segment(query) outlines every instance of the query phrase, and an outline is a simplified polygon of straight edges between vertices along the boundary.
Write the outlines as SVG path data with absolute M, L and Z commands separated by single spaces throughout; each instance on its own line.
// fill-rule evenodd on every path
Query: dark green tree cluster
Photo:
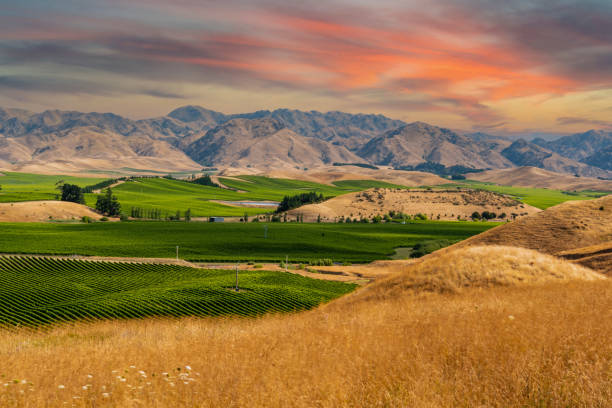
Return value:
M 297 208 L 303 205 L 321 202 L 325 200 L 324 196 L 315 192 L 310 192 L 292 196 L 285 196 L 277 208 L 276 213 L 279 213 L 291 210 L 292 209 Z
M 471 217 L 474 220 L 480 220 L 480 219 L 484 220 L 488 220 L 497 218 L 497 214 L 494 212 L 484 211 L 481 213 L 474 211 Z M 501 218 L 503 218 L 506 216 L 504 212 L 504 217 Z
M 96 210 L 105 215 L 110 216 L 116 216 L 120 215 L 121 207 L 116 196 L 112 195 L 112 191 L 109 187 L 104 194 L 98 196 L 96 203 Z
M 138 207 L 132 207 L 130 215 L 131 218 L 139 218 L 159 220 L 162 219 L 162 210 L 157 208 L 149 209 L 145 209 Z
M 68 184 L 63 184 L 61 187 L 61 201 L 65 201 L 77 203 L 81 204 L 85 204 L 84 196 L 83 191 L 78 185 Z
M 207 174 L 201 177 L 197 178 L 196 178 L 190 181 L 192 183 L 207 186 L 216 187 L 220 187 L 220 185 L 214 182 L 210 176 L 210 175 Z
M 123 178 L 111 179 L 107 179 L 93 185 L 90 185 L 83 187 L 83 193 L 92 193 L 96 190 L 101 190 L 110 186 L 118 182 L 119 181 L 125 181 L 131 179 L 127 177 L 121 177 Z

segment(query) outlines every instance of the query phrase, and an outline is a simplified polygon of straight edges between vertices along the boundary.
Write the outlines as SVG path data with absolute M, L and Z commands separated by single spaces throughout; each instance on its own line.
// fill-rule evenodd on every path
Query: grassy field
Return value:
M 471 180 L 467 180 L 461 183 L 438 186 L 447 188 L 459 186 L 480 189 L 510 195 L 529 205 L 533 206 L 537 208 L 544 209 L 567 201 L 576 200 L 587 200 L 600 197 L 609 194 L 605 192 L 588 191 L 574 192 L 565 192 L 561 190 L 538 188 L 517 187 L 507 186 L 502 186 L 495 184 Z
M 80 185 L 80 186 L 93 185 L 105 179 L 101 178 L 89 178 L 58 175 L 45 175 L 21 173 L 5 172 L 3 176 L 0 176 L 0 185 L 2 189 L 0 192 L 0 202 L 13 202 L 43 200 L 54 200 L 59 193 L 56 187 L 56 183 L 61 180 L 65 181 L 66 183 Z
M 424 221 L 405 224 L 352 224 L 234 223 L 228 224 L 169 222 L 133 222 L 84 224 L 40 223 L 11 223 L 0 224 L 0 253 L 69 254 L 132 257 L 156 257 L 171 258 L 175 256 L 175 246 L 180 246 L 180 258 L 197 261 L 215 261 L 254 260 L 279 261 L 288 256 L 291 261 L 306 261 L 327 258 L 340 262 L 365 262 L 378 259 L 387 259 L 393 254 L 396 247 L 411 247 L 420 242 L 432 240 L 458 241 L 498 225 L 496 223 Z M 263 235 L 267 225 L 267 239 Z
M 350 284 L 312 279 L 297 275 L 279 272 L 253 271 L 240 271 L 239 276 L 239 292 L 234 291 L 235 275 L 233 271 L 206 270 L 174 265 L 98 262 L 17 256 L 0 257 L 0 326 L 31 326 L 84 319 L 89 320 L 120 318 L 140 318 L 150 316 L 219 316 L 226 315 L 253 316 L 271 312 L 285 312 L 306 310 L 353 290 L 355 286 Z
M 214 202 L 214 200 L 227 201 L 280 201 L 284 196 L 298 194 L 308 191 L 315 191 L 329 197 L 375 187 L 402 187 L 377 181 L 359 180 L 346 182 L 342 181 L 333 186 L 297 180 L 268 178 L 259 176 L 242 176 L 239 180 L 222 178 L 219 180 L 225 185 L 238 191 L 199 185 L 177 180 L 173 180 L 161 178 L 141 178 L 118 185 L 113 190 L 122 205 L 123 210 L 129 214 L 131 206 L 147 209 L 159 208 L 171 215 L 178 211 L 182 213 L 190 208 L 193 217 L 223 216 L 237 216 L 262 214 L 268 212 L 273 211 L 276 207 L 262 208 L 235 207 Z M 96 194 L 86 194 L 86 201 L 89 206 L 95 205 Z
M 268 178 L 260 176 L 244 176 L 237 179 L 220 179 L 226 185 L 241 192 L 189 183 L 183 181 L 161 178 L 140 178 L 116 186 L 113 190 L 122 205 L 123 211 L 129 214 L 132 207 L 139 207 L 143 209 L 161 209 L 164 214 L 173 215 L 178 211 L 184 214 L 187 209 L 191 209 L 192 217 L 225 216 L 237 216 L 263 214 L 275 208 L 252 208 L 230 206 L 214 202 L 214 200 L 227 201 L 280 201 L 284 196 L 298 194 L 308 191 L 315 191 L 330 197 L 375 187 L 389 187 L 406 188 L 397 185 L 371 180 L 362 180 L 340 181 L 333 185 L 328 185 L 297 180 Z M 55 175 L 44 175 L 6 172 L 4 176 L 0 176 L 0 202 L 11 202 L 45 200 L 55 200 L 59 192 L 56 188 L 56 183 L 60 180 L 83 187 L 101 182 L 105 178 L 92 178 Z M 95 206 L 97 194 L 85 194 L 86 204 L 91 207 Z

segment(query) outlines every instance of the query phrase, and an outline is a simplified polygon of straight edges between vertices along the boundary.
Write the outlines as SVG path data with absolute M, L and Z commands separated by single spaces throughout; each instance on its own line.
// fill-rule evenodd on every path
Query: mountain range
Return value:
M 229 115 L 196 106 L 186 106 L 174 110 L 165 116 L 150 119 L 134 120 L 110 113 L 87 113 L 53 110 L 37 113 L 16 109 L 0 109 L 0 167 L 7 169 L 30 169 L 34 167 L 112 169 L 140 167 L 162 171 L 195 170 L 204 166 L 245 168 L 309 168 L 336 163 L 362 163 L 399 168 L 428 163 L 477 169 L 502 169 L 523 166 L 532 166 L 556 172 L 589 177 L 612 178 L 612 132 L 594 130 L 549 141 L 541 139 L 513 141 L 502 137 L 480 133 L 467 134 L 419 122 L 407 123 L 380 115 L 290 110 L 286 109 Z

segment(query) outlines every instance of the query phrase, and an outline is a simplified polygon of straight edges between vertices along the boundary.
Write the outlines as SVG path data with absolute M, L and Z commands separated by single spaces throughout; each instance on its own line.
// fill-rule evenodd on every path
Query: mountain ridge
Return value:
M 448 166 L 457 165 L 477 169 L 501 169 L 529 165 L 553 171 L 592 177 L 612 178 L 607 149 L 594 149 L 580 154 L 581 162 L 557 153 L 564 144 L 576 144 L 575 140 L 604 131 L 592 131 L 565 137 L 559 142 L 513 140 L 479 133 L 466 134 L 420 122 L 407 123 L 377 114 L 352 114 L 335 111 L 326 112 L 280 109 L 230 115 L 193 105 L 187 105 L 173 110 L 166 115 L 154 118 L 135 120 L 111 113 L 48 110 L 38 113 L 17 109 L 0 109 L 0 161 L 4 167 L 28 163 L 37 163 L 42 166 L 49 162 L 103 159 L 114 163 L 145 158 L 154 166 L 156 161 L 176 164 L 172 167 L 192 170 L 202 165 L 299 168 L 329 164 L 333 162 L 362 162 L 399 168 L 426 162 L 439 163 Z M 220 144 L 224 140 L 235 146 L 221 154 L 205 144 L 212 143 L 221 151 Z M 260 126 L 268 127 L 274 124 L 275 129 L 258 138 L 252 132 Z M 604 132 L 600 139 L 605 142 L 609 136 Z M 227 129 L 234 129 L 234 135 Z

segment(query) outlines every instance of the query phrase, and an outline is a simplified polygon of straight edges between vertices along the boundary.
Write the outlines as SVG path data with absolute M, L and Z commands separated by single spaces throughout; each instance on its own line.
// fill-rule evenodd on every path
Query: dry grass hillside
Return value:
M 566 190 L 587 190 L 612 191 L 612 181 L 593 178 L 579 177 L 575 177 L 571 175 L 557 173 L 534 167 L 521 167 L 512 169 L 491 170 L 479 173 L 472 173 L 467 176 L 470 179 L 504 185 L 537 188 L 546 188 Z
M 557 256 L 588 267 L 595 270 L 608 274 L 612 274 L 612 241 L 609 241 L 603 244 L 591 246 L 560 252 L 556 254 Z
M 433 254 L 413 264 L 405 266 L 401 272 L 394 273 L 335 303 L 358 302 L 366 300 L 378 300 L 386 298 L 396 298 L 411 294 L 417 294 L 425 292 L 438 293 L 458 293 L 464 290 L 474 288 L 486 288 L 501 286 L 539 285 L 554 282 L 580 280 L 590 281 L 607 279 L 602 275 L 579 265 L 529 249 L 504 246 L 478 246 L 457 249 Z
M 612 403 L 611 375 L 612 353 L 612 282 L 585 269 L 532 251 L 507 248 L 471 248 L 428 261 L 314 311 L 290 315 L 271 315 L 256 319 L 202 319 L 117 321 L 58 327 L 36 333 L 22 330 L 0 332 L 0 356 L 4 386 L 0 395 L 0 406 L 39 407 L 73 406 L 78 407 L 278 407 L 399 406 L 422 407 L 461 406 L 511 407 L 572 406 L 607 407 Z
M 312 167 L 307 170 L 287 169 L 272 169 L 264 170 L 252 168 L 230 167 L 224 169 L 218 174 L 222 176 L 257 175 L 261 175 L 276 178 L 285 178 L 315 182 L 325 184 L 330 184 L 336 181 L 349 180 L 377 180 L 411 187 L 442 184 L 448 183 L 448 180 L 430 173 L 411 171 L 394 170 L 386 168 L 372 169 L 364 168 L 357 166 L 317 166 Z
M 534 249 L 544 253 L 553 254 L 563 251 L 601 244 L 612 240 L 612 194 L 598 199 L 581 201 L 569 201 L 547 209 L 547 210 L 495 228 L 456 244 L 456 246 L 491 245 L 507 245 Z
M 365 191 L 342 195 L 318 204 L 310 204 L 287 212 L 293 217 L 301 213 L 306 221 L 315 221 L 320 214 L 322 221 L 332 222 L 342 217 L 360 218 L 371 218 L 377 215 L 383 215 L 391 211 L 400 212 L 413 216 L 420 213 L 425 214 L 428 218 L 446 220 L 469 219 L 474 211 L 481 213 L 485 211 L 493 212 L 500 216 L 504 212 L 507 218 L 513 219 L 540 212 L 537 208 L 519 202 L 513 199 L 493 192 L 470 190 L 412 190 L 378 188 Z
M 34 201 L 35 202 L 0 203 L 0 222 L 39 222 L 63 220 L 80 220 L 82 217 L 87 216 L 96 220 L 100 219 L 102 216 L 92 210 L 87 206 L 71 202 L 53 201 Z

